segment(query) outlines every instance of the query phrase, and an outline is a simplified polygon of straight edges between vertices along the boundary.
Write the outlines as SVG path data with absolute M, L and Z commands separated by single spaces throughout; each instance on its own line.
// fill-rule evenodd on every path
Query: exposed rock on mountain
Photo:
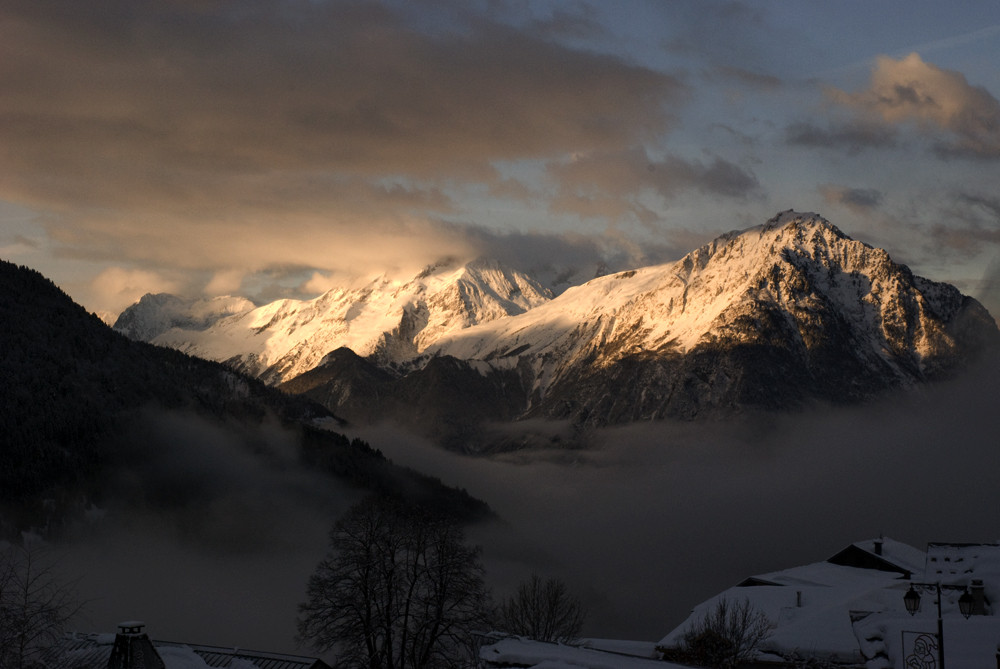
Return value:
M 599 277 L 523 314 L 460 330 L 438 340 L 417 363 L 429 366 L 443 358 L 465 368 L 442 379 L 425 374 L 426 367 L 398 380 L 387 375 L 362 387 L 347 374 L 321 367 L 287 385 L 359 421 L 387 415 L 416 424 L 457 412 L 453 405 L 406 410 L 399 387 L 418 384 L 424 395 L 455 403 L 504 396 L 492 415 L 476 410 L 475 417 L 567 419 L 578 425 L 601 425 L 671 417 L 688 419 L 723 415 L 758 409 L 790 409 L 815 401 L 838 403 L 856 402 L 893 388 L 905 387 L 946 375 L 1000 342 L 996 323 L 980 304 L 951 286 L 915 277 L 907 267 L 894 263 L 885 251 L 851 239 L 816 214 L 784 212 L 761 226 L 724 235 L 674 263 Z M 439 396 L 441 383 L 447 383 L 453 397 Z M 476 381 L 462 386 L 463 375 Z
M 353 423 L 376 423 L 386 418 L 395 419 L 454 450 L 473 451 L 496 447 L 499 437 L 484 430 L 484 424 L 493 421 L 513 421 L 522 414 L 527 391 L 521 374 L 516 370 L 492 368 L 488 365 L 471 363 L 446 356 L 435 356 L 407 374 L 394 374 L 357 355 L 349 349 L 341 348 L 329 355 L 321 365 L 279 386 L 284 391 L 305 396 L 325 406 L 335 407 Z
M 202 332 L 173 327 L 152 340 L 230 364 L 314 399 L 351 421 L 400 420 L 460 449 L 489 447 L 485 423 L 539 418 L 586 426 L 665 418 L 695 419 L 758 410 L 794 409 L 811 402 L 848 403 L 950 374 L 1000 342 L 997 324 L 978 302 L 949 285 L 917 277 L 885 251 L 851 239 L 819 215 L 787 211 L 760 226 L 726 234 L 675 262 L 597 277 L 552 299 L 530 278 L 484 261 L 459 269 L 432 268 L 402 286 L 380 279 L 357 291 L 334 290 L 310 302 L 282 301 L 220 320 Z
M 853 240 L 820 216 L 790 212 L 780 214 L 762 226 L 722 236 L 674 263 L 597 278 L 522 316 L 463 331 L 440 341 L 429 353 L 488 362 L 491 366 L 523 369 L 531 389 L 525 416 L 564 417 L 596 425 L 671 416 L 687 418 L 754 408 L 776 409 L 794 407 L 813 399 L 834 402 L 854 402 L 890 388 L 906 386 L 943 375 L 1000 340 L 996 324 L 982 306 L 953 287 L 914 276 L 907 267 L 894 263 L 885 251 Z

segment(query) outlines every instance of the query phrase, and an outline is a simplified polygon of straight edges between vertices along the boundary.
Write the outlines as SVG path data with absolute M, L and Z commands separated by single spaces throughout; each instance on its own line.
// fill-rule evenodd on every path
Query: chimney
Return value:
M 120 623 L 109 660 L 106 669 L 166 669 L 165 665 L 149 638 L 143 631 L 145 624 L 139 620 Z
M 973 598 L 972 615 L 986 615 L 986 603 L 984 583 L 982 579 L 972 579 L 970 586 L 970 592 Z
M 880 535 L 880 537 L 874 541 L 874 553 L 878 556 L 882 556 L 883 552 L 883 539 Z

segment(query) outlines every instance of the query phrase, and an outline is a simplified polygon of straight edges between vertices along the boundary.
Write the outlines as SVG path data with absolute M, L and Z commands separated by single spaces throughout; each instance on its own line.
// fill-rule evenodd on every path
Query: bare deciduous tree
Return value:
M 478 549 L 465 545 L 462 529 L 453 521 L 436 518 L 418 509 L 373 497 L 352 508 L 334 527 L 330 536 L 330 551 L 308 581 L 307 601 L 300 606 L 299 637 L 320 651 L 335 650 L 338 654 L 338 665 L 371 669 L 415 669 L 458 666 L 467 656 L 472 632 L 484 629 L 488 601 Z
M 57 576 L 53 562 L 41 546 L 28 542 L 23 546 L 0 543 L 0 667 L 7 669 L 20 669 L 33 665 L 62 634 L 68 621 L 78 612 L 80 606 L 70 585 Z
M 578 638 L 585 619 L 585 612 L 579 600 L 570 593 L 565 583 L 557 578 L 544 579 L 533 573 L 530 578 L 521 584 L 513 595 L 502 603 L 499 613 L 499 626 L 506 632 L 540 641 L 570 643 Z
M 684 660 L 703 666 L 730 669 L 752 659 L 761 642 L 770 634 L 770 623 L 764 614 L 752 606 L 748 599 L 733 604 L 723 597 L 703 617 L 686 631 L 683 638 L 683 657 L 674 659 Z

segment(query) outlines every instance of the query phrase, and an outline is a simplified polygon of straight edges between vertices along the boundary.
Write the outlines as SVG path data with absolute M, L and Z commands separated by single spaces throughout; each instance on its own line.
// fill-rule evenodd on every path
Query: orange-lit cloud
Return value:
M 88 292 L 98 303 L 110 306 L 112 311 L 117 312 L 136 301 L 145 293 L 176 292 L 182 290 L 183 286 L 181 282 L 165 277 L 157 272 L 124 268 L 112 266 L 99 273 L 90 283 Z
M 683 89 L 673 77 L 613 57 L 561 46 L 536 33 L 482 20 L 457 19 L 437 30 L 416 30 L 384 4 L 369 2 L 257 2 L 194 4 L 181 0 L 139 4 L 126 0 L 68 3 L 57 0 L 11 0 L 0 13 L 0 199 L 47 212 L 47 234 L 63 254 L 78 258 L 188 267 L 231 274 L 286 263 L 339 271 L 350 265 L 421 263 L 464 246 L 463 241 L 435 235 L 434 219 L 455 212 L 447 188 L 506 188 L 493 166 L 498 160 L 555 159 L 573 152 L 619 151 L 665 132 L 670 125 L 669 109 Z
M 940 68 L 926 62 L 915 52 L 899 60 L 884 56 L 878 58 L 867 89 L 855 94 L 837 90 L 831 91 L 832 100 L 890 124 L 913 123 L 928 131 L 946 131 L 948 136 L 937 148 L 943 155 L 959 155 L 988 159 L 1000 159 L 1000 102 L 983 87 L 970 84 L 962 73 Z

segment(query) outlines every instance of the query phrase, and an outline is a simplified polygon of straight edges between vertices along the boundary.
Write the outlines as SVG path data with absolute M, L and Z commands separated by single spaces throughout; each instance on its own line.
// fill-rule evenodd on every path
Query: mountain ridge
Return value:
M 205 330 L 218 321 L 228 316 L 242 314 L 256 307 L 252 302 L 244 297 L 222 296 L 210 298 L 184 298 L 167 293 L 146 293 L 138 301 L 120 314 L 112 324 L 115 330 L 134 340 L 149 342 L 173 328 L 196 330 Z
M 153 298 L 147 297 L 121 313 L 114 329 L 136 338 L 230 365 L 276 385 L 318 365 L 326 354 L 344 345 L 385 365 L 401 362 L 417 355 L 439 338 L 452 331 L 527 310 L 551 298 L 551 293 L 534 280 L 493 260 L 481 258 L 457 267 L 452 260 L 429 266 L 407 282 L 395 281 L 381 275 L 359 288 L 334 288 L 311 300 L 284 299 L 217 318 L 201 329 L 183 326 L 196 318 L 185 313 L 163 314 L 179 300 L 159 299 L 167 308 L 157 310 Z M 172 318 L 170 328 L 157 326 Z
M 386 356 L 387 348 L 353 351 L 359 359 L 328 351 L 303 375 L 285 374 L 281 389 L 307 395 L 348 419 L 365 423 L 388 417 L 437 433 L 442 431 L 475 441 L 485 438 L 461 423 L 463 401 L 482 433 L 489 422 L 532 419 L 565 420 L 576 426 L 596 426 L 662 418 L 711 418 L 749 411 L 794 409 L 810 402 L 850 403 L 952 374 L 984 350 L 1000 345 L 998 325 L 978 302 L 949 285 L 918 277 L 883 250 L 852 239 L 820 215 L 788 210 L 757 226 L 725 233 L 676 261 L 598 277 L 517 313 L 427 328 L 430 321 L 403 310 L 398 327 L 380 341 L 411 342 Z M 467 446 L 444 435 L 453 448 L 478 450 L 482 445 Z M 428 331 L 434 334 L 415 346 L 415 336 Z M 492 400 L 498 405 L 492 413 L 486 409 Z M 448 304 L 463 306 L 454 296 Z
M 739 318 L 724 319 L 722 315 L 737 316 L 748 305 L 780 305 L 804 312 L 828 307 L 856 320 L 868 319 L 881 326 L 885 350 L 901 339 L 923 357 L 936 333 L 934 322 L 918 323 L 907 309 L 919 308 L 940 319 L 952 320 L 963 304 L 986 313 L 972 298 L 965 298 L 953 287 L 913 276 L 909 268 L 892 262 L 887 252 L 853 240 L 820 216 L 788 211 L 760 226 L 724 234 L 675 262 L 613 274 L 570 289 L 555 300 L 534 310 L 530 315 L 460 332 L 440 341 L 429 351 L 467 359 L 498 360 L 508 357 L 517 348 L 521 357 L 530 350 L 547 352 L 565 339 L 569 330 L 590 325 L 595 318 L 610 321 L 584 340 L 592 346 L 605 347 L 621 339 L 618 331 L 631 328 L 644 334 L 640 342 L 632 341 L 637 350 L 689 352 L 700 344 L 743 340 L 760 328 L 740 327 Z M 898 287 L 913 283 L 912 298 L 920 304 L 898 304 Z M 814 334 L 797 322 L 795 337 L 808 345 L 817 343 Z M 875 273 L 870 278 L 863 273 L 866 267 Z
M 522 314 L 457 331 L 433 344 L 414 367 L 440 356 L 460 360 L 486 377 L 504 371 L 517 374 L 525 393 L 519 419 L 567 420 L 578 426 L 596 426 L 662 418 L 709 418 L 756 410 L 795 409 L 811 402 L 850 403 L 946 376 L 1000 341 L 996 323 L 981 304 L 950 286 L 914 276 L 908 267 L 893 262 L 887 251 L 853 240 L 820 215 L 786 211 L 759 226 L 725 234 L 672 263 L 626 271 L 594 279 Z M 321 402 L 322 388 L 314 387 L 304 392 Z M 391 383 L 377 392 L 391 396 Z
M 529 355 L 536 364 L 536 386 L 545 394 L 550 386 L 588 357 L 598 358 L 590 367 L 606 367 L 632 353 L 678 354 L 687 357 L 745 346 L 764 346 L 771 354 L 784 349 L 784 360 L 808 368 L 796 376 L 811 396 L 833 401 L 862 399 L 893 385 L 910 385 L 953 367 L 956 350 L 986 345 L 967 333 L 970 328 L 995 344 L 998 338 L 996 325 L 977 301 L 961 295 L 954 287 L 914 277 L 907 267 L 893 263 L 886 251 L 855 241 L 818 215 L 783 212 L 761 226 L 725 234 L 673 263 L 593 280 L 574 290 L 591 295 L 563 294 L 584 306 L 572 327 L 554 328 L 546 313 L 560 308 L 559 299 L 529 316 L 465 332 L 439 343 L 433 351 L 466 359 L 497 359 L 507 345 L 520 344 L 519 360 Z M 535 337 L 538 344 L 526 349 L 517 331 L 548 326 L 549 331 Z M 846 364 L 858 376 L 858 382 L 831 373 L 834 367 Z M 698 412 L 695 407 L 680 412 L 687 416 Z M 895 382 L 879 382 L 884 375 Z M 711 383 L 717 393 L 721 384 Z

